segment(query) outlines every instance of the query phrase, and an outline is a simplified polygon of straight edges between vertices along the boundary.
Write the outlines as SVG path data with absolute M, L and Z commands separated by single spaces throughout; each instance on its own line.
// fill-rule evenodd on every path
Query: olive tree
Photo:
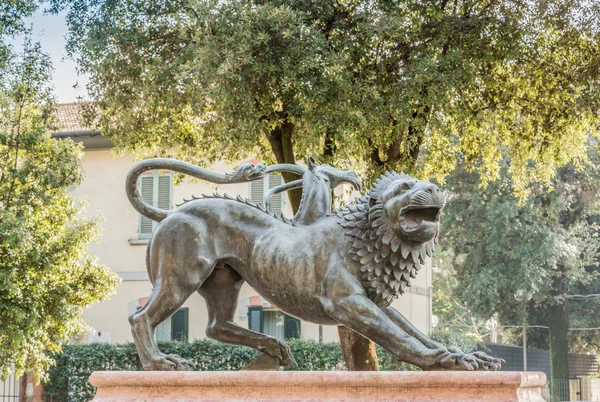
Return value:
M 48 83 L 52 69 L 48 57 L 42 53 L 39 45 L 26 42 L 22 53 L 16 53 L 0 41 L 0 48 L 3 52 L 0 58 L 0 379 L 12 371 L 19 375 L 25 372 L 34 373 L 38 379 L 43 377 L 53 359 L 46 352 L 59 352 L 62 343 L 88 329 L 81 317 L 82 309 L 112 293 L 117 283 L 117 276 L 87 251 L 87 244 L 95 238 L 98 231 L 98 218 L 80 216 L 82 204 L 71 196 L 69 187 L 82 180 L 81 149 L 71 141 L 60 141 L 51 137 L 53 102 Z M 1 2 L 2 10 L 11 10 L 0 18 L 0 40 L 2 33 L 16 33 L 21 27 L 17 17 L 28 15 L 34 9 L 35 3 Z

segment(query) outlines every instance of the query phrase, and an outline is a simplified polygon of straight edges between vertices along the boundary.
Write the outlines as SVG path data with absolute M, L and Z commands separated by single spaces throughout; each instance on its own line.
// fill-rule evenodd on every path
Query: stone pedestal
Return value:
M 94 372 L 90 379 L 91 384 L 98 387 L 94 402 L 119 401 L 310 401 L 375 401 L 446 402 L 453 401 L 504 402 L 515 401 L 544 402 L 539 389 L 546 381 L 544 373 L 530 372 L 359 372 L 335 371 L 328 372 L 240 371 L 236 372 Z

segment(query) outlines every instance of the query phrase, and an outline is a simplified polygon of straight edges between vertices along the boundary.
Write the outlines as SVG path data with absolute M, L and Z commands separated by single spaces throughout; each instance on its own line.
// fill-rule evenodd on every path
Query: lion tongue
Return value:
M 407 226 L 410 227 L 416 227 L 420 225 L 423 219 L 423 217 L 419 210 L 412 210 L 414 211 L 409 211 L 405 213 L 404 217 L 404 221 Z

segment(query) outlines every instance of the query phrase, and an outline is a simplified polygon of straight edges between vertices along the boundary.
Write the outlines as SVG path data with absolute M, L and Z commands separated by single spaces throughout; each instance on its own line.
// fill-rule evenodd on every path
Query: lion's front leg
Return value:
M 391 307 L 387 307 L 384 311 L 388 317 L 394 321 L 405 332 L 419 340 L 422 344 L 431 349 L 445 349 L 458 356 L 455 360 L 455 366 L 450 369 L 463 370 L 486 370 L 495 371 L 500 369 L 503 360 L 491 357 L 482 352 L 466 353 L 456 347 L 451 346 L 447 347 L 442 344 L 431 339 L 421 332 L 398 311 Z
M 435 349 L 444 348 L 445 346 L 440 343 L 433 340 L 421 332 L 409 321 L 399 312 L 395 309 L 390 306 L 386 308 L 385 307 L 384 311 L 389 318 L 391 319 L 403 330 L 420 341 L 424 345 L 429 348 Z
M 323 293 L 320 299 L 326 313 L 339 323 L 372 340 L 396 356 L 399 360 L 410 363 L 426 370 L 440 370 L 454 368 L 459 355 L 451 352 L 444 348 L 432 349 L 425 346 L 414 337 L 405 332 L 374 303 L 368 298 L 364 289 L 358 281 L 344 268 L 331 271 L 324 280 Z

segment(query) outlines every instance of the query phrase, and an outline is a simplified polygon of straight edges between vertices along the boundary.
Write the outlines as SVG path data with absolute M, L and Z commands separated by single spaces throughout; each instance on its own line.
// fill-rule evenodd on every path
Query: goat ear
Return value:
M 310 171 L 314 170 L 315 167 L 319 165 L 318 164 L 312 156 L 308 156 L 307 160 L 307 164 Z

